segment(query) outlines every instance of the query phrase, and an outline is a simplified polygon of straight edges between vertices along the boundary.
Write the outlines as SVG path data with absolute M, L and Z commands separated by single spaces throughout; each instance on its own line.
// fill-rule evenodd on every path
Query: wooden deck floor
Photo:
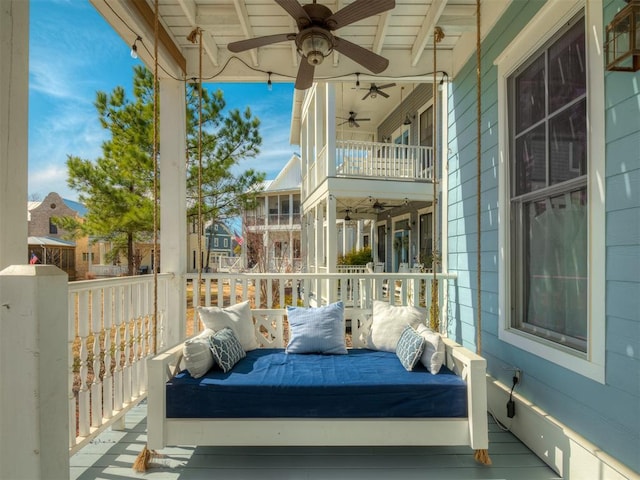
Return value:
M 467 447 L 348 447 L 298 448 L 196 447 L 183 447 L 167 448 L 159 452 L 163 457 L 154 459 L 150 469 L 144 474 L 138 474 L 130 468 L 146 441 L 146 405 L 141 404 L 128 414 L 125 431 L 107 431 L 71 458 L 70 479 L 77 480 L 145 478 L 151 480 L 192 480 L 201 479 L 232 480 L 354 480 L 358 479 L 377 480 L 441 479 L 532 480 L 548 480 L 561 478 L 510 433 L 501 431 L 490 417 L 490 455 L 494 465 L 488 467 L 477 464 L 473 459 L 473 452 Z

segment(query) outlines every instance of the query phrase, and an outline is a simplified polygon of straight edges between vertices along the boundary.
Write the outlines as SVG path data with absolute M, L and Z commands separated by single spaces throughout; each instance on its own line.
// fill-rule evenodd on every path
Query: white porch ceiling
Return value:
M 165 42 L 160 50 L 161 64 L 167 74 L 182 78 L 198 77 L 199 47 L 186 39 L 195 26 L 203 29 L 203 78 L 222 82 L 267 82 L 267 72 L 273 72 L 271 81 L 294 81 L 299 62 L 294 42 L 289 41 L 263 47 L 239 54 L 232 54 L 227 48 L 227 43 L 255 37 L 297 31 L 294 21 L 274 0 L 159 0 L 159 14 Z M 389 66 L 382 74 L 375 76 L 349 58 L 334 52 L 316 70 L 315 80 L 340 81 L 349 80 L 355 82 L 358 71 L 361 83 L 395 81 L 421 82 L 430 81 L 433 68 L 433 33 L 436 25 L 443 29 L 445 37 L 437 47 L 437 70 L 447 71 L 450 79 L 475 50 L 476 24 L 476 0 L 396 0 L 396 6 L 390 11 L 364 19 L 335 31 L 336 35 L 373 51 L 389 59 Z M 133 44 L 138 34 L 142 39 L 143 46 L 137 50 L 148 65 L 152 65 L 154 8 L 154 0 L 90 0 L 97 9 L 128 44 Z M 511 0 L 482 0 L 482 31 L 486 33 Z M 335 12 L 349 4 L 351 0 L 317 0 Z M 177 58 L 183 64 L 184 72 L 174 64 Z
M 453 79 L 460 68 L 475 54 L 476 38 L 476 0 L 396 0 L 394 8 L 338 29 L 336 35 L 389 59 L 389 67 L 379 75 L 373 74 L 346 56 L 333 52 L 315 71 L 315 80 L 341 83 L 336 92 L 336 122 L 341 123 L 353 110 L 358 117 L 372 119 L 361 123 L 359 128 L 339 127 L 339 138 L 369 141 L 374 139 L 377 127 L 392 110 L 420 83 L 433 82 L 433 71 L 446 72 L 449 80 Z M 234 54 L 227 49 L 228 43 L 263 36 L 297 31 L 293 18 L 273 0 L 159 0 L 160 45 L 159 50 L 160 75 L 183 79 L 197 79 L 199 70 L 199 46 L 186 38 L 197 27 L 202 30 L 203 48 L 202 76 L 205 83 L 228 82 L 267 82 L 270 71 L 272 82 L 294 82 L 300 59 L 292 40 Z M 89 0 L 128 45 L 132 45 L 138 36 L 142 39 L 138 44 L 138 55 L 149 67 L 153 67 L 155 0 Z M 481 34 L 488 32 L 512 0 L 481 0 Z M 298 140 L 303 92 L 296 89 L 292 111 L 292 144 Z M 372 82 L 378 85 L 396 83 L 395 87 L 384 90 L 389 96 L 363 99 Z M 350 4 L 354 0 L 316 0 L 335 12 Z M 434 27 L 441 27 L 445 38 L 437 45 L 436 66 L 434 70 Z M 442 73 L 437 73 L 436 81 L 442 80 Z M 314 0 L 300 0 L 301 5 Z M 358 79 L 361 87 L 355 88 Z

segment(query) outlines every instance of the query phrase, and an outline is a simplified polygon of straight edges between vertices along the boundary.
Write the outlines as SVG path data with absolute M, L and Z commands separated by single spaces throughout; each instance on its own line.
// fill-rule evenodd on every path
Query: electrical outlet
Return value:
M 520 384 L 522 380 L 522 371 L 518 368 L 516 368 L 514 373 L 514 377 L 517 378 L 517 383 Z

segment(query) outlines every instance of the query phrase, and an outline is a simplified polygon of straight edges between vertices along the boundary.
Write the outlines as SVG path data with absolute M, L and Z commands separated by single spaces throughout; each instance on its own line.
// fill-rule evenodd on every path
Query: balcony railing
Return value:
M 432 179 L 433 169 L 433 152 L 431 147 L 427 147 L 384 143 L 353 141 L 337 141 L 336 158 L 336 174 L 341 176 L 376 177 L 401 180 L 419 180 L 426 181 Z
M 68 337 L 69 361 L 69 451 L 72 455 L 107 428 L 122 420 L 125 413 L 147 395 L 146 361 L 153 353 L 153 275 L 69 282 L 68 295 L 69 314 Z M 272 309 L 292 305 L 314 306 L 342 300 L 347 308 L 370 309 L 375 298 L 397 305 L 416 305 L 430 308 L 432 275 L 422 273 L 360 273 L 308 274 L 295 272 L 288 274 L 230 273 L 203 274 L 200 286 L 200 306 L 228 306 L 248 299 L 253 307 Z M 172 275 L 162 273 L 158 278 L 158 315 L 157 328 L 158 350 L 167 346 L 163 340 L 167 327 L 168 291 Z M 445 331 L 446 307 L 444 293 L 456 276 L 438 273 L 441 328 Z M 183 338 L 201 329 L 194 315 L 189 313 Z M 197 299 L 199 295 L 193 295 L 193 286 L 198 284 L 196 274 L 185 275 L 187 297 Z M 192 300 L 190 306 L 194 306 L 197 300 Z
M 337 140 L 334 160 L 335 172 L 329 169 L 326 146 L 319 151 L 315 160 L 310 162 L 307 172 L 303 172 L 302 190 L 303 198 L 309 195 L 327 177 L 335 175 L 342 177 L 377 178 L 405 181 L 431 181 L 433 177 L 433 148 L 429 147 L 373 142 Z
M 103 430 L 117 421 L 132 407 L 146 396 L 146 360 L 153 352 L 152 344 L 153 338 L 152 320 L 154 311 L 153 290 L 153 275 L 135 277 L 124 277 L 102 280 L 70 282 L 68 292 L 69 318 L 68 338 L 69 356 L 69 441 L 70 453 L 76 452 Z M 163 325 L 166 309 L 166 292 L 168 275 L 158 275 L 158 338 L 162 338 Z
M 299 212 L 288 214 L 290 213 L 262 215 L 246 215 L 244 219 L 245 226 L 250 227 L 265 227 L 270 226 L 293 227 L 300 226 L 301 216 Z

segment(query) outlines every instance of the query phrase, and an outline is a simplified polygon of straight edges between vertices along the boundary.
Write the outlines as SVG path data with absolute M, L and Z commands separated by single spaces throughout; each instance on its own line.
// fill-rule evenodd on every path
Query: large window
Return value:
M 587 154 L 586 115 L 587 108 L 584 17 L 576 18 L 509 78 L 508 84 L 511 113 L 511 200 L 512 250 L 517 260 L 512 265 L 512 303 L 515 309 L 511 322 L 514 327 L 586 353 L 587 331 L 587 207 Z
M 599 41 L 602 37 L 602 9 L 586 8 L 584 0 L 568 0 L 560 2 L 547 2 L 495 60 L 498 70 L 498 102 L 500 154 L 505 160 L 499 170 L 499 251 L 503 253 L 499 265 L 500 339 L 549 361 L 598 381 L 604 381 L 606 323 L 604 308 L 605 275 L 604 194 L 601 179 L 605 177 L 604 109 L 604 75 Z

